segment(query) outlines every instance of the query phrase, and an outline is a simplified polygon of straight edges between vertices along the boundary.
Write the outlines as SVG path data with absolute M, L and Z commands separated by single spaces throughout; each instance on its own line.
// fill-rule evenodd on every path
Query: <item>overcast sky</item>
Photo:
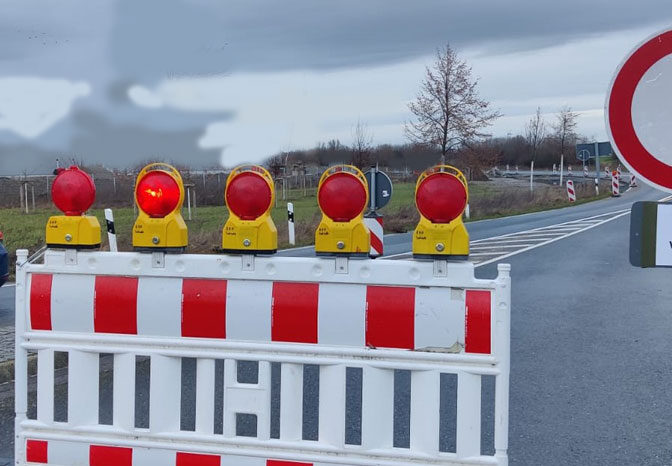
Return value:
M 565 0 L 559 3 L 534 0 L 333 0 L 241 0 L 237 1 L 173 0 L 114 1 L 64 0 L 54 1 L 0 0 L 0 174 L 38 173 L 52 170 L 56 156 L 121 168 L 159 157 L 199 166 L 231 166 L 244 161 L 257 162 L 278 151 L 313 147 L 316 143 L 336 138 L 346 145 L 352 142 L 353 127 L 359 119 L 367 125 L 376 143 L 404 143 L 403 123 L 411 117 L 406 106 L 416 93 L 426 65 L 431 64 L 435 49 L 448 42 L 473 66 L 481 94 L 504 114 L 489 131 L 494 135 L 519 134 L 538 105 L 550 120 L 559 107 L 567 104 L 580 113 L 579 130 L 588 136 L 605 139 L 602 109 L 606 90 L 616 66 L 634 45 L 672 22 L 672 0 L 643 0 L 634 5 L 631 0 Z

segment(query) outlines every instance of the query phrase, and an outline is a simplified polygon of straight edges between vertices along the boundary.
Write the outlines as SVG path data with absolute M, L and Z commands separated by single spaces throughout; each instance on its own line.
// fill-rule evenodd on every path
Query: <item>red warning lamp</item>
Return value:
M 186 224 L 180 213 L 185 193 L 182 178 L 178 170 L 169 164 L 161 163 L 153 163 L 144 167 L 139 173 L 136 179 L 135 197 L 139 212 L 133 228 L 132 244 L 136 251 L 149 251 L 180 252 L 184 250 L 188 243 L 188 232 Z
M 180 202 L 181 191 L 174 177 L 164 171 L 150 171 L 140 180 L 136 188 L 136 198 L 140 209 L 146 213 L 152 218 L 162 218 L 173 212 Z
M 231 180 L 226 189 L 226 204 L 231 211 L 242 220 L 255 220 L 266 212 L 271 205 L 273 195 L 268 181 L 262 176 L 253 171 L 242 172 Z
M 225 191 L 225 202 L 230 214 L 223 229 L 222 242 L 222 251 L 231 253 L 272 254 L 277 250 L 277 230 L 270 213 L 274 201 L 275 189 L 272 177 L 268 171 L 261 166 L 253 165 L 242 165 L 232 170 L 227 179 Z
M 100 225 L 96 217 L 83 215 L 92 205 L 95 199 L 95 186 L 91 177 L 74 165 L 67 169 L 60 169 L 52 185 L 52 199 L 57 208 L 62 211 L 64 215 L 53 216 L 49 218 L 46 229 L 46 242 L 49 247 L 64 248 L 94 248 L 99 246 L 101 242 L 101 232 Z
M 53 201 L 57 208 L 63 212 L 67 216 L 80 216 L 89 209 L 95 200 L 96 189 L 93 180 L 86 172 L 82 171 L 76 166 L 72 166 L 68 169 L 60 169 L 52 185 L 51 193 Z
M 448 223 L 457 218 L 461 215 L 466 207 L 467 201 L 467 192 L 465 186 L 457 177 L 452 174 L 444 172 L 436 172 L 423 179 L 418 186 L 416 192 L 416 204 L 421 214 L 433 223 L 442 224 Z
M 360 215 L 367 203 L 367 192 L 365 187 L 359 179 L 351 174 L 346 172 L 339 172 L 333 174 L 324 181 L 320 187 L 318 195 L 318 202 L 321 209 L 324 214 L 335 222 L 348 222 Z

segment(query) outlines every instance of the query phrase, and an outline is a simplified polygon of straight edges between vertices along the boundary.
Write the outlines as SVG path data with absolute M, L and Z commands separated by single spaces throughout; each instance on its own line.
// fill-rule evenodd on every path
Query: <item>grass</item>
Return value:
M 477 182 L 470 185 L 470 200 L 471 220 L 499 217 L 568 206 L 564 188 L 552 186 L 538 186 L 533 195 L 523 186 L 503 186 L 488 182 Z M 49 216 L 60 214 L 55 208 L 41 208 L 27 214 L 15 209 L 0 209 L 0 229 L 4 234 L 6 247 L 10 253 L 12 265 L 16 248 L 26 248 L 33 252 L 45 243 L 45 227 Z M 285 200 L 279 199 L 271 213 L 278 229 L 278 241 L 280 249 L 288 247 L 286 202 L 293 202 L 295 215 L 297 246 L 312 244 L 315 230 L 321 218 L 314 191 L 304 198 L 302 190 L 289 190 Z M 197 253 L 209 253 L 221 244 L 221 231 L 228 216 L 228 210 L 223 206 L 202 206 L 192 212 L 192 221 L 187 221 L 190 241 L 188 252 Z M 413 229 L 419 218 L 413 199 L 414 183 L 396 183 L 391 201 L 380 213 L 385 216 L 385 232 L 403 232 Z M 120 250 L 131 250 L 131 233 L 135 215 L 133 207 L 114 208 L 118 246 Z M 580 184 L 577 188 L 578 204 L 596 199 L 591 186 L 583 188 Z M 107 239 L 103 209 L 91 209 L 90 214 L 97 217 L 102 227 L 103 249 L 107 249 Z M 608 188 L 605 188 L 600 197 L 608 197 Z M 187 218 L 186 208 L 182 214 Z

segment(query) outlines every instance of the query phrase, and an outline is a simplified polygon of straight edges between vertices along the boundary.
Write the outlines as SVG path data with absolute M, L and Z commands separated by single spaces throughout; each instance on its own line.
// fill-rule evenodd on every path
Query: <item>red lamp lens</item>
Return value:
M 467 200 L 467 194 L 466 189 L 462 182 L 452 174 L 439 172 L 429 176 L 422 181 L 418 187 L 416 193 L 416 203 L 420 213 L 434 223 L 448 223 L 461 215 L 466 206 Z
M 68 169 L 60 171 L 54 180 L 51 191 L 52 199 L 57 208 L 64 212 L 65 216 L 77 216 L 81 215 L 89 209 L 95 200 L 95 186 L 90 176 L 73 165 Z
M 175 179 L 165 172 L 156 170 L 149 172 L 141 179 L 136 188 L 136 198 L 140 209 L 153 218 L 160 218 L 164 217 L 173 211 L 178 205 L 180 198 L 180 189 Z
M 360 180 L 351 174 L 344 172 L 337 172 L 326 179 L 321 186 L 318 195 L 318 202 L 320 207 L 324 214 L 334 221 L 341 222 L 347 222 L 358 216 L 362 211 L 366 205 L 367 195 L 366 188 Z
M 272 195 L 270 187 L 267 181 L 258 174 L 251 172 L 242 172 L 234 177 L 228 184 L 226 192 L 226 204 L 231 211 L 242 220 L 254 220 L 263 214 L 270 207 Z

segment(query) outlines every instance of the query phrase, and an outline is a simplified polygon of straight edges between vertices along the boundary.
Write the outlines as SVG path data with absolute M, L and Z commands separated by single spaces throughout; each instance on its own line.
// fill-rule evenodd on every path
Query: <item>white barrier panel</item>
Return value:
M 508 424 L 510 293 L 509 265 L 500 265 L 497 280 L 475 279 L 472 263 L 393 261 L 215 255 L 175 255 L 47 250 L 43 264 L 26 263 L 26 251 L 18 251 L 16 306 L 16 464 L 109 465 L 242 465 L 288 466 L 317 465 L 507 464 Z M 455 452 L 440 451 L 440 374 L 456 374 Z M 395 370 L 410 371 L 410 447 L 394 447 Z M 303 420 L 304 364 L 319 365 L 318 440 L 305 440 Z M 361 441 L 357 444 L 346 443 L 346 369 L 361 369 Z M 495 376 L 494 456 L 481 453 L 481 377 Z M 181 430 L 182 358 L 195 358 L 195 429 Z M 68 389 L 67 422 L 54 421 L 54 352 L 68 353 Z M 149 428 L 136 427 L 136 355 L 149 361 Z M 100 355 L 112 354 L 112 423 L 99 424 Z M 38 352 L 37 418 L 27 419 L 27 352 Z M 279 363 L 279 437 L 271 438 L 272 363 Z M 242 383 L 236 375 L 239 361 L 258 361 L 257 381 Z M 236 426 L 238 415 L 256 415 L 256 436 L 239 436 Z M 215 433 L 215 386 L 222 386 L 222 433 Z M 216 376 L 215 361 L 223 361 L 223 379 Z

